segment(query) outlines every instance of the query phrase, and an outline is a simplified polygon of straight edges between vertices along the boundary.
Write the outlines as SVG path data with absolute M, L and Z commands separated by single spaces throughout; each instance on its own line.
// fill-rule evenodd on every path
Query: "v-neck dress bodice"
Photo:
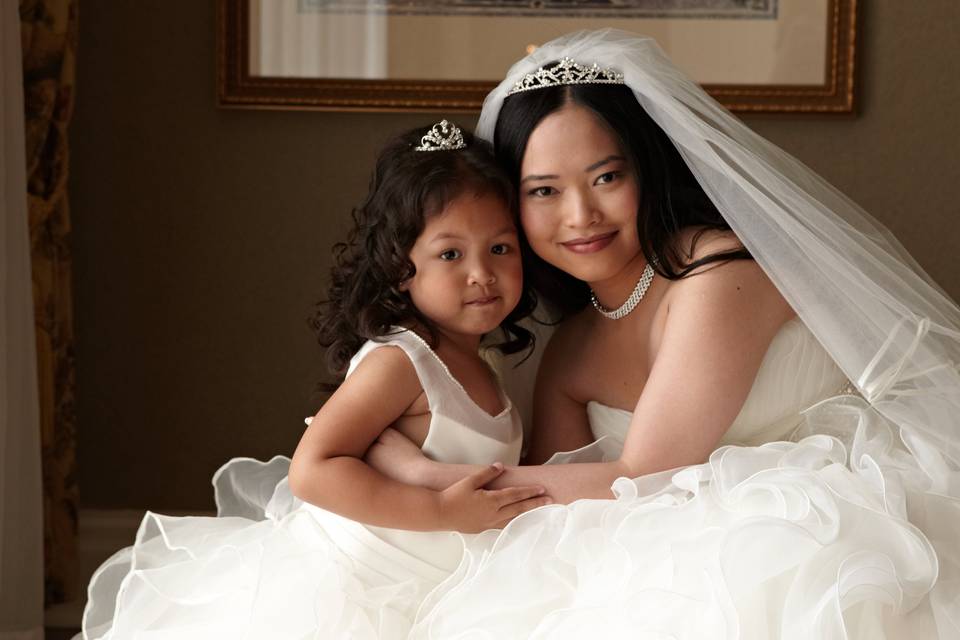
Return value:
M 477 405 L 446 365 L 419 335 L 409 330 L 395 327 L 390 334 L 376 341 L 368 341 L 351 360 L 348 375 L 352 374 L 358 364 L 375 349 L 390 346 L 401 348 L 413 364 L 426 396 L 431 415 L 428 432 L 421 448 L 425 455 L 436 461 L 466 464 L 488 464 L 497 460 L 507 464 L 517 464 L 522 444 L 522 430 L 518 413 L 508 395 L 499 389 L 502 411 L 493 416 Z

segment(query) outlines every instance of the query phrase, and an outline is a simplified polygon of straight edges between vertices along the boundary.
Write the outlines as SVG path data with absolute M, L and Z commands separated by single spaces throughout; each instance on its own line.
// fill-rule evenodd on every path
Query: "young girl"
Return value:
M 346 242 L 338 246 L 330 293 L 314 323 L 333 371 L 347 377 L 311 421 L 291 461 L 278 457 L 265 464 L 245 458 L 231 461 L 215 474 L 218 518 L 173 518 L 147 513 L 133 547 L 118 552 L 93 575 L 84 619 L 84 638 L 126 638 L 149 632 L 150 637 L 205 638 L 403 637 L 429 591 L 456 569 L 464 546 L 459 531 L 476 532 L 502 526 L 516 515 L 549 502 L 541 487 L 520 487 L 493 491 L 482 488 L 519 459 L 522 433 L 517 411 L 478 352 L 484 335 L 502 338 L 495 347 L 508 354 L 529 346 L 531 335 L 515 324 L 533 305 L 523 288 L 517 233 L 511 213 L 513 189 L 484 144 L 444 120 L 427 130 L 417 129 L 398 138 L 380 154 L 368 197 L 354 213 L 355 225 Z M 485 465 L 478 472 L 441 491 L 403 485 L 376 472 L 362 460 L 371 445 L 388 426 L 402 432 L 434 460 Z

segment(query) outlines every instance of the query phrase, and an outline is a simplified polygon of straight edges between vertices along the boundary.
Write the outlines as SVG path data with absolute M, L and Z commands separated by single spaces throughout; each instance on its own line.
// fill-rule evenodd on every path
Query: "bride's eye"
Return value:
M 621 176 L 621 172 L 617 171 L 612 171 L 599 175 L 595 182 L 596 185 L 607 184 L 613 182 Z
M 441 260 L 448 261 L 452 261 L 457 259 L 461 257 L 462 255 L 460 251 L 456 249 L 449 249 L 442 252 L 439 256 Z
M 555 188 L 551 186 L 542 186 L 529 190 L 528 195 L 535 197 L 549 197 L 557 192 Z

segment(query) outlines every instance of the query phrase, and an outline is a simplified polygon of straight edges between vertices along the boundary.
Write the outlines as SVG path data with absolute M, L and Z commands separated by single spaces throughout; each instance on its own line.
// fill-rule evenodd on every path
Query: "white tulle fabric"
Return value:
M 141 638 L 161 640 L 264 638 L 280 640 L 310 638 L 405 639 L 423 598 L 458 566 L 467 536 L 454 532 L 415 532 L 366 526 L 298 500 L 290 492 L 287 479 L 290 460 L 279 455 L 266 463 L 244 457 L 227 462 L 213 477 L 218 517 L 172 517 L 147 512 L 132 546 L 116 553 L 96 571 L 89 586 L 82 633 L 86 640 Z M 522 433 L 519 417 L 505 393 L 503 410 L 493 417 L 474 402 L 433 351 L 416 334 L 398 329 L 395 334 L 365 344 L 352 360 L 348 376 L 368 353 L 389 344 L 403 349 L 413 363 L 427 396 L 432 416 L 423 450 L 445 462 L 476 463 L 501 460 L 510 465 L 518 462 Z

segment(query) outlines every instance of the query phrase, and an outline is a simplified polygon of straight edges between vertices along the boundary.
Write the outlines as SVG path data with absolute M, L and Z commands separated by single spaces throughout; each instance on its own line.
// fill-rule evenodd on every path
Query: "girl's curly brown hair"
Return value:
M 365 341 L 387 335 L 393 326 L 421 326 L 433 343 L 436 339 L 436 328 L 413 304 L 408 294 L 399 290 L 400 283 L 412 277 L 416 271 L 408 253 L 424 229 L 426 219 L 443 211 L 448 204 L 464 193 L 491 194 L 501 199 L 512 212 L 515 207 L 515 192 L 511 181 L 496 163 L 490 145 L 464 131 L 465 149 L 423 152 L 413 151 L 430 128 L 420 127 L 402 134 L 386 146 L 379 154 L 366 199 L 351 212 L 354 224 L 345 241 L 334 245 L 334 262 L 327 298 L 319 303 L 317 313 L 309 320 L 321 344 L 327 348 L 326 357 L 328 368 L 338 377 L 344 373 L 352 357 Z M 525 285 L 520 302 L 501 324 L 502 339 L 492 346 L 506 355 L 532 349 L 534 337 L 516 323 L 532 311 L 536 301 Z

